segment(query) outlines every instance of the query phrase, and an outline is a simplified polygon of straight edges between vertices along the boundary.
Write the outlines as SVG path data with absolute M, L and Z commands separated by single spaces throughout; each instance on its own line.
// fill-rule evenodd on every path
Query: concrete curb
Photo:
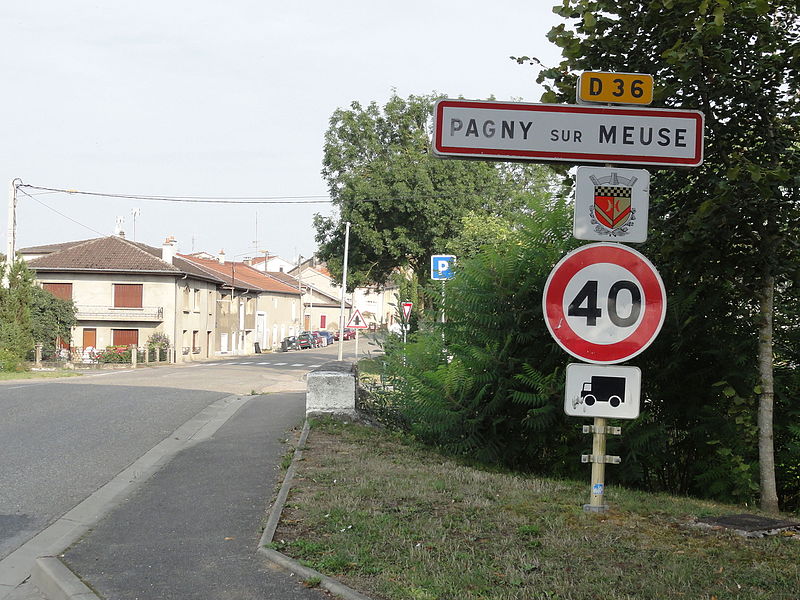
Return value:
M 31 574 L 31 581 L 48 600 L 94 600 L 99 597 L 75 575 L 58 557 L 39 557 Z
M 8 596 L 30 576 L 31 582 L 51 600 L 94 600 L 99 598 L 57 556 L 74 543 L 123 501 L 125 497 L 144 483 L 179 452 L 209 438 L 245 404 L 250 400 L 248 396 L 229 395 L 211 404 L 183 424 L 99 489 L 0 562 L 0 600 Z
M 292 573 L 302 580 L 318 580 L 321 587 L 346 600 L 371 600 L 370 598 L 315 570 L 304 566 L 297 561 L 275 550 L 265 547 L 272 542 L 296 471 L 296 465 L 302 457 L 302 453 L 310 428 L 308 420 L 306 420 L 296 449 L 293 455 L 292 461 L 286 472 L 285 477 L 275 501 L 271 507 L 269 516 L 257 550 L 260 555 L 279 567 Z
M 282 511 L 288 496 L 293 478 L 296 471 L 296 464 L 302 457 L 302 451 L 305 445 L 310 429 L 309 422 L 306 420 L 303 427 L 297 448 L 295 449 L 291 463 L 287 469 L 285 476 L 278 494 L 275 501 L 270 509 L 268 519 L 259 542 L 259 548 L 268 544 L 273 540 L 275 532 L 278 526 Z

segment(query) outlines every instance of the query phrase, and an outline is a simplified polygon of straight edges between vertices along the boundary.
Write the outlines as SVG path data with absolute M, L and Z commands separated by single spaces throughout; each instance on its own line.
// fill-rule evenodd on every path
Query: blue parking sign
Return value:
M 431 276 L 433 280 L 446 280 L 451 279 L 454 275 L 453 268 L 455 263 L 456 257 L 452 255 L 433 255 L 431 258 Z

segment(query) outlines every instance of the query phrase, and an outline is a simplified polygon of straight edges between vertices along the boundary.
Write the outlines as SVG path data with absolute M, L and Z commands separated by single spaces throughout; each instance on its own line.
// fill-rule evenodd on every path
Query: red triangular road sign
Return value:
M 358 329 L 368 329 L 368 326 L 364 320 L 359 310 L 355 309 L 348 322 L 345 328 Z
M 410 317 L 413 306 L 413 302 L 403 302 L 402 305 L 402 309 L 404 317 L 404 322 L 408 322 Z

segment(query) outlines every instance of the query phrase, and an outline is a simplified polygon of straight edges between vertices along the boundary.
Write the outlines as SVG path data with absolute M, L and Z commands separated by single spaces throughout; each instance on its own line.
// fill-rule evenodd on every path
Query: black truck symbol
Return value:
M 587 406 L 591 406 L 598 402 L 608 402 L 611 406 L 616 408 L 624 401 L 625 393 L 626 377 L 592 376 L 590 382 L 583 382 L 582 389 L 580 395 L 581 399 Z

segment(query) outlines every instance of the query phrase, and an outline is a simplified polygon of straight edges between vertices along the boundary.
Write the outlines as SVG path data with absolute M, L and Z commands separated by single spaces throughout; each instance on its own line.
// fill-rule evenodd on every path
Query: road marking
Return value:
M 257 364 L 262 365 L 268 365 L 271 363 L 267 362 L 260 362 Z
M 308 365 L 309 368 L 315 368 L 323 366 L 320 364 L 314 364 L 316 365 Z
M 205 367 L 206 366 L 215 366 L 219 364 L 220 363 L 206 363 Z
M 296 363 L 289 366 L 296 367 L 301 367 L 306 365 L 300 363 Z
M 280 362 L 278 363 L 274 363 L 276 367 L 277 366 L 285 366 L 289 363 L 284 362 Z

